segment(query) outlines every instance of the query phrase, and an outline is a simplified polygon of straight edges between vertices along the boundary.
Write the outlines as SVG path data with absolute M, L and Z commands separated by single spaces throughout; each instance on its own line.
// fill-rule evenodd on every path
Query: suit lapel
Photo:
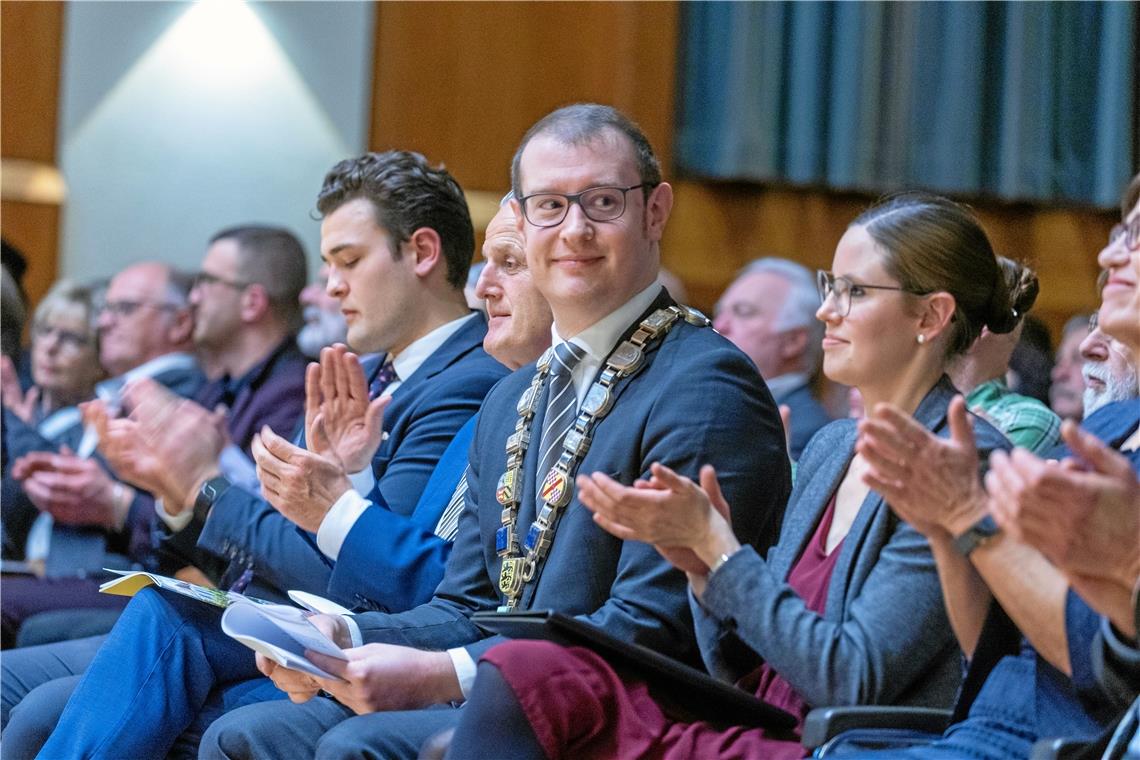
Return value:
M 411 389 L 435 376 L 472 351 L 480 347 L 486 332 L 486 321 L 481 313 L 475 313 L 474 317 L 464 324 L 421 364 L 409 378 L 401 378 L 400 385 L 393 394 L 393 404 L 402 395 L 406 394 Z
M 810 482 L 805 485 L 803 494 L 798 497 L 799 502 L 812 505 L 810 509 L 797 509 L 788 516 L 780 541 L 776 546 L 787 547 L 773 553 L 772 568 L 785 581 L 793 564 L 800 557 L 854 457 L 854 440 L 858 430 L 852 422 L 836 433 L 836 439 L 826 455 L 811 476 Z M 843 456 L 830 455 L 843 451 Z
M 872 490 L 868 492 L 844 541 L 834 570 L 830 588 L 839 593 L 829 593 L 824 613 L 830 618 L 838 620 L 845 605 L 847 594 L 857 594 L 862 590 L 851 581 L 856 570 L 855 561 L 861 554 L 861 547 L 873 538 L 872 534 L 892 530 L 894 524 L 889 507 L 878 493 Z M 931 431 L 937 431 L 945 425 L 947 404 L 957 391 L 944 375 L 925 397 L 914 413 L 915 420 Z M 852 427 L 852 436 L 844 441 L 849 445 L 853 459 L 855 429 Z M 881 543 L 885 545 L 885 536 Z
M 539 440 L 542 428 L 549 388 L 549 381 L 544 389 L 541 403 L 532 428 L 531 444 L 526 455 L 524 472 L 530 477 L 523 478 L 527 485 L 524 491 L 524 503 L 520 505 L 519 530 L 523 538 L 537 514 L 537 489 L 546 473 L 537 473 Z M 649 367 L 664 339 L 660 337 L 648 346 L 642 366 L 635 374 L 622 378 L 610 389 L 612 404 L 610 415 L 614 414 L 620 397 L 632 379 Z M 660 293 L 648 309 L 629 325 L 612 347 L 611 351 L 632 335 L 643 320 L 657 310 L 676 304 L 663 287 Z M 529 609 L 541 579 L 541 574 L 550 555 L 549 552 L 536 569 L 534 581 L 525 586 L 519 605 L 521 609 Z M 575 488 L 571 501 L 560 513 L 555 524 L 555 543 L 559 540 L 559 526 L 571 511 L 582 508 Z M 596 381 L 605 367 L 605 362 L 590 381 L 591 386 Z M 602 428 L 600 423 L 595 429 L 595 433 Z M 576 477 L 578 469 L 571 474 Z

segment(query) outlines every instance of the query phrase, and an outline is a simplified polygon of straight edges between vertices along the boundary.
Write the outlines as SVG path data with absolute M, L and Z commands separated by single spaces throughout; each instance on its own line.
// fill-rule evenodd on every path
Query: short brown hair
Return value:
M 430 228 L 439 235 L 447 269 L 447 281 L 453 288 L 462 289 L 474 254 L 474 231 L 467 202 L 462 188 L 444 166 L 433 167 L 422 154 L 395 150 L 378 153 L 373 152 L 339 162 L 327 174 L 317 200 L 317 209 L 323 217 L 345 204 L 360 197 L 369 200 L 374 207 L 377 223 L 392 237 L 394 258 L 401 256 L 398 245 L 408 240 L 418 228 Z
M 1140 173 L 1137 173 L 1131 180 L 1123 192 L 1121 202 L 1121 220 L 1125 219 L 1140 200 Z
M 521 177 L 521 159 L 523 151 L 530 141 L 539 135 L 550 134 L 562 143 L 575 146 L 588 144 L 595 140 L 607 130 L 613 130 L 627 137 L 632 144 L 640 181 L 644 186 L 641 190 L 646 197 L 661 182 L 661 174 L 659 162 L 647 137 L 637 124 L 613 107 L 590 103 L 579 103 L 560 108 L 545 116 L 528 129 L 521 141 L 512 159 L 511 170 L 512 189 L 516 198 L 522 198 Z

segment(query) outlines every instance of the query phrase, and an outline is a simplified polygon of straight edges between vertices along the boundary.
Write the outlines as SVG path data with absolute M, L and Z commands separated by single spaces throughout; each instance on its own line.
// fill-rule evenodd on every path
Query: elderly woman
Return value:
M 595 511 L 595 521 L 618 537 L 647 541 L 688 574 L 699 643 L 709 670 L 802 719 L 812 705 L 883 703 L 932 706 L 949 704 L 960 680 L 959 656 L 942 607 L 934 562 L 926 541 L 860 480 L 867 463 L 855 452 L 856 422 L 842 419 L 822 429 L 805 449 L 778 543 L 765 559 L 735 539 L 712 467 L 702 470 L 700 486 L 656 464 L 649 480 L 625 487 L 599 473 L 578 478 L 582 501 Z M 949 361 L 972 345 L 984 327 L 1001 334 L 1016 327 L 1008 289 L 987 238 L 970 212 L 942 198 L 908 195 L 892 199 L 856 218 L 838 244 L 831 272 L 821 272 L 824 371 L 833 381 L 857 387 L 870 407 L 888 401 L 911 413 L 923 429 L 942 433 L 954 388 L 944 374 Z M 581 758 L 800 757 L 798 741 L 766 735 L 763 729 L 683 721 L 665 711 L 645 685 L 618 673 L 604 659 L 585 649 L 518 640 L 490 650 L 480 664 L 473 697 L 452 743 L 449 757 L 568 757 Z M 978 419 L 978 444 L 985 449 L 1009 445 L 995 429 Z
M 34 384 L 26 393 L 21 390 L 14 366 L 5 356 L 0 362 L 0 401 L 3 405 L 4 422 L 3 431 L 6 466 L 28 451 L 54 449 L 62 445 L 76 446 L 83 433 L 77 404 L 93 397 L 95 384 L 105 376 L 99 362 L 92 289 L 61 280 L 52 288 L 36 309 L 32 325 L 32 368 Z M 38 513 L 22 494 L 20 487 L 5 470 L 3 489 L 3 525 L 6 556 L 22 556 L 29 529 Z
M 51 442 L 56 440 L 71 427 L 79 423 L 77 404 L 93 397 L 95 384 L 105 376 L 99 362 L 92 289 L 61 280 L 46 295 L 35 311 L 32 326 L 32 372 L 34 384 L 26 393 L 22 393 L 11 360 L 3 360 L 0 399 L 6 411 L 36 429 Z

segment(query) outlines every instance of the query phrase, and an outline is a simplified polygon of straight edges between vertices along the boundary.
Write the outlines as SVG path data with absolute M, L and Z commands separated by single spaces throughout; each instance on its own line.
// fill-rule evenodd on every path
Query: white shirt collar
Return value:
M 808 384 L 810 377 L 805 373 L 791 372 L 770 379 L 765 378 L 766 383 L 772 396 L 777 399 L 793 391 L 800 387 Z
M 647 310 L 659 295 L 661 288 L 660 283 L 654 282 L 615 310 L 576 335 L 569 341 L 585 350 L 586 355 L 575 368 L 571 376 L 579 405 L 583 399 L 592 381 L 621 336 L 638 317 Z M 552 346 L 567 341 L 558 334 L 556 327 L 552 325 Z
M 401 383 L 413 375 L 425 361 L 467 322 L 477 316 L 477 312 L 473 312 L 467 315 L 443 324 L 415 341 L 398 354 L 392 357 L 392 364 Z
M 614 347 L 620 337 L 635 319 L 648 309 L 659 294 L 661 286 L 654 282 L 615 310 L 582 331 L 571 339 L 573 343 L 586 350 L 588 357 L 602 363 Z M 566 341 L 558 334 L 556 326 L 552 325 L 552 346 Z
M 118 404 L 121 400 L 119 395 L 124 387 L 132 381 L 142 378 L 152 378 L 164 372 L 178 369 L 189 370 L 197 367 L 197 360 L 193 355 L 183 352 L 174 352 L 159 356 L 140 365 L 119 376 L 105 380 L 96 385 L 95 392 L 98 397 L 108 403 Z

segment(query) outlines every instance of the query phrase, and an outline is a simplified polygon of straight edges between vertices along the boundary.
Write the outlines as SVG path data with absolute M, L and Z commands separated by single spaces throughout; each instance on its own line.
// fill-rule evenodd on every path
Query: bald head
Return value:
M 143 262 L 126 268 L 113 277 L 108 286 L 98 320 L 100 336 L 100 361 L 111 376 L 120 375 L 157 357 L 174 352 L 190 350 L 193 326 L 187 299 L 190 283 L 187 277 L 161 262 Z
M 484 343 L 485 350 L 506 366 L 514 370 L 536 360 L 543 350 L 550 345 L 552 316 L 549 306 L 534 284 L 527 266 L 524 244 L 511 205 L 504 204 L 487 226 L 483 255 L 486 262 L 476 286 L 476 296 L 485 300 L 488 314 L 488 328 Z

